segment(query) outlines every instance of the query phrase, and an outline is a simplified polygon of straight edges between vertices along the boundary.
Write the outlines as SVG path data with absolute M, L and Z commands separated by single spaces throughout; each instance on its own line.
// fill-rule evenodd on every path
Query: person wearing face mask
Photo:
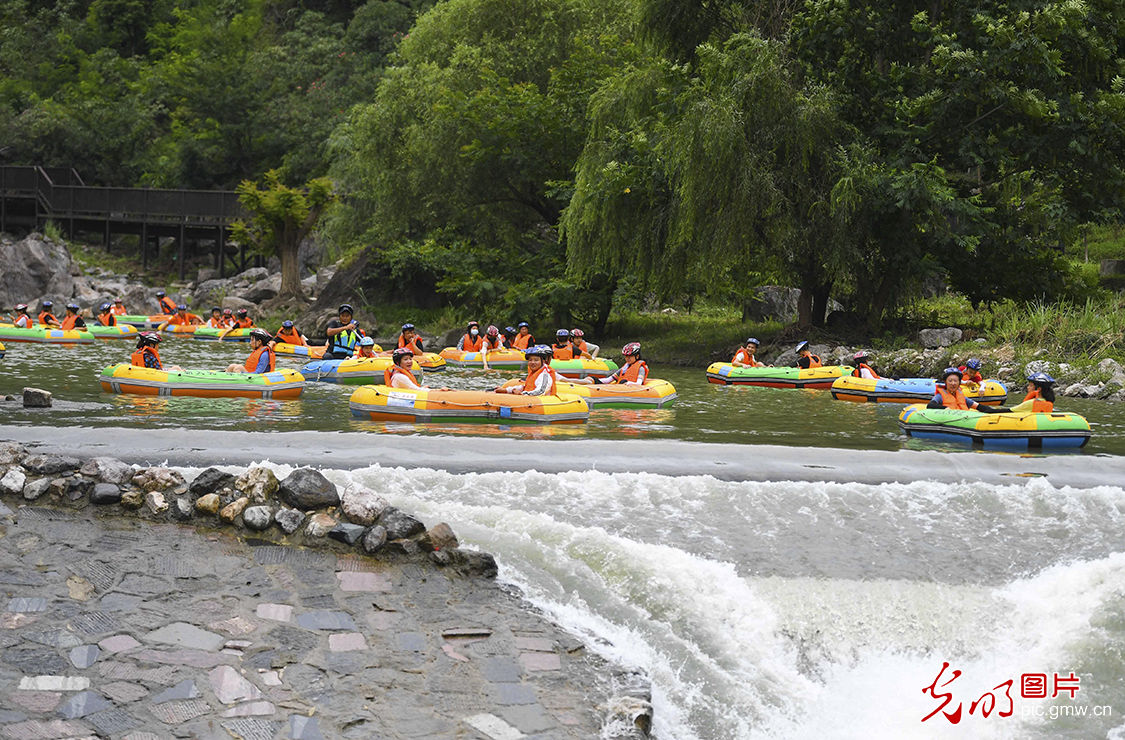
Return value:
M 480 352 L 483 346 L 483 338 L 477 321 L 470 321 L 467 326 L 466 332 L 460 339 L 456 349 L 467 352 Z

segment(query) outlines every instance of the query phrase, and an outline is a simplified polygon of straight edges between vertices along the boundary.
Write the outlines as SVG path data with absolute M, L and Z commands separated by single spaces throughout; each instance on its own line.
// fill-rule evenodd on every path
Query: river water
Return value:
M 325 472 L 338 483 L 362 482 L 428 522 L 447 521 L 466 543 L 496 554 L 503 579 L 521 587 L 533 604 L 615 660 L 645 669 L 653 680 L 657 737 L 709 740 L 726 738 L 1125 737 L 1125 463 L 1125 434 L 1116 404 L 1062 400 L 1060 407 L 1087 415 L 1096 435 L 1086 449 L 1070 455 L 1035 457 L 1036 468 L 1050 473 L 1053 462 L 1085 459 L 1104 484 L 1075 488 L 1053 477 L 994 482 L 933 482 L 920 470 L 897 483 L 726 480 L 691 473 L 700 463 L 689 455 L 708 446 L 683 445 L 683 476 L 647 473 L 642 453 L 633 472 L 449 472 L 438 455 L 412 462 L 416 467 L 345 465 Z M 907 440 L 896 428 L 897 406 L 836 403 L 826 393 L 709 386 L 701 370 L 655 370 L 676 384 L 681 401 L 670 410 L 594 412 L 589 424 L 563 428 L 458 426 L 429 429 L 355 421 L 347 415 L 347 388 L 313 385 L 299 402 L 133 398 L 103 395 L 93 379 L 100 366 L 129 354 L 123 343 L 73 348 L 17 346 L 1 362 L 0 394 L 30 383 L 54 390 L 59 403 L 47 413 L 0 406 L 3 424 L 75 426 L 95 440 L 103 427 L 345 432 L 379 445 L 380 433 L 444 435 L 452 449 L 472 434 L 561 440 L 537 444 L 565 457 L 576 439 L 742 442 L 747 456 L 766 454 L 761 443 L 802 448 L 850 448 L 857 480 L 879 450 L 928 450 L 929 460 L 1005 460 L 1004 456 Z M 171 340 L 161 352 L 169 362 L 216 368 L 245 354 L 246 346 Z M 1074 697 L 1022 698 L 1020 677 L 1044 675 L 1049 685 L 1073 674 L 1081 686 Z M 478 373 L 451 371 L 429 380 L 458 387 L 487 386 Z M 940 713 L 921 721 L 943 703 L 932 694 L 951 696 L 946 713 L 963 706 L 957 725 Z M 312 438 L 330 449 L 340 434 L 322 434 Z M 990 690 L 997 704 L 971 706 Z

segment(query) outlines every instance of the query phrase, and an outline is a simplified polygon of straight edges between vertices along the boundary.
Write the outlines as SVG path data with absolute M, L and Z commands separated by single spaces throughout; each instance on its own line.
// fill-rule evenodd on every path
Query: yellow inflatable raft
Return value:
M 430 422 L 473 422 L 496 423 L 527 422 L 542 423 L 585 422 L 589 416 L 589 406 L 585 400 L 575 395 L 553 396 L 527 396 L 478 391 L 444 391 L 428 389 L 419 391 L 393 388 L 382 385 L 367 385 L 359 388 L 352 394 L 349 405 L 354 416 L 379 421 Z
M 296 345 L 285 343 L 276 343 L 274 347 L 275 354 L 280 356 L 307 357 L 313 359 L 319 359 L 323 358 L 325 351 L 325 346 Z
M 168 396 L 191 396 L 208 398 L 227 397 L 261 398 L 286 400 L 299 398 L 304 386 L 304 379 L 299 372 L 289 369 L 283 369 L 261 374 L 202 371 L 190 370 L 182 372 L 171 372 L 139 367 L 124 362 L 104 368 L 99 378 L 103 391 L 126 394 Z
M 675 387 L 669 381 L 658 379 L 650 379 L 643 385 L 591 383 L 591 385 L 561 381 L 557 385 L 556 390 L 559 396 L 574 395 L 584 398 L 591 409 L 652 407 L 658 408 L 670 405 L 677 399 Z M 512 380 L 505 383 L 504 387 L 522 386 L 524 380 Z
M 526 358 L 522 351 L 514 349 L 491 350 L 487 354 L 488 363 L 491 368 L 501 370 L 518 370 L 526 368 Z M 460 350 L 455 347 L 448 347 L 439 352 L 440 356 L 452 367 L 483 367 L 484 358 L 482 352 L 471 352 Z

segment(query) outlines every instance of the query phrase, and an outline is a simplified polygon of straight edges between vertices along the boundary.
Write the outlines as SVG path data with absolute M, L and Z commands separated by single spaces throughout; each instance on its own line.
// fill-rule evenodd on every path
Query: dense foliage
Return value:
M 603 325 L 612 299 L 748 302 L 758 284 L 778 281 L 802 288 L 801 323 L 821 324 L 831 295 L 874 328 L 928 282 L 951 284 L 975 302 L 1062 297 L 1087 285 L 1070 274 L 1061 254 L 1092 224 L 1120 223 L 1125 182 L 1125 5 L 1111 0 L 975 0 L 970 3 L 855 0 L 440 0 L 58 0 L 0 0 L 0 150 L 7 161 L 75 166 L 94 182 L 227 188 L 276 168 L 289 186 L 329 173 L 342 197 L 323 234 L 341 248 L 365 252 L 389 292 L 374 299 L 404 303 L 435 292 L 454 305 L 510 319 L 544 317 Z

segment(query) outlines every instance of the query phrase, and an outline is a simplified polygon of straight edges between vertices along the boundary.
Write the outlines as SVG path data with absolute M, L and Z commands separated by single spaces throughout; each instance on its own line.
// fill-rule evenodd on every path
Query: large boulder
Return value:
M 947 327 L 945 328 L 924 329 L 919 331 L 918 336 L 918 340 L 921 345 L 926 348 L 935 348 L 948 347 L 961 341 L 963 334 L 961 329 L 954 327 Z
M 309 468 L 300 468 L 295 470 L 281 482 L 279 490 L 279 497 L 287 504 L 301 510 L 310 510 L 340 505 L 340 497 L 336 486 L 323 476 L 319 471 Z
M 801 293 L 800 289 L 782 286 L 771 286 L 767 285 L 756 288 L 747 308 L 747 312 L 749 320 L 775 320 L 786 324 L 795 322 L 798 317 L 798 300 Z M 826 314 L 843 310 L 843 305 L 831 298 L 828 303 Z
M 238 293 L 238 297 L 256 304 L 277 296 L 281 287 L 281 275 L 277 274 L 262 279 L 252 284 L 248 287 Z
M 216 305 L 221 305 L 222 298 L 231 292 L 231 280 L 215 278 L 201 282 L 195 289 L 193 298 L 195 307 L 200 311 L 209 311 L 210 307 Z
M 61 299 L 70 299 L 73 294 L 75 282 L 72 258 L 64 243 L 49 240 L 41 234 L 34 233 L 19 241 L 0 240 L 0 262 L 3 266 L 3 278 L 0 282 L 0 305 L 9 308 L 18 302 L 30 302 L 37 297 L 45 295 L 57 296 Z
M 224 296 L 221 301 L 221 308 L 228 308 L 236 312 L 240 309 L 244 308 L 251 312 L 257 307 L 254 303 L 235 296 Z
M 388 502 L 378 494 L 368 489 L 360 487 L 356 488 L 350 487 L 344 491 L 341 500 L 341 508 L 346 518 L 354 523 L 369 526 L 373 524 L 389 506 Z

